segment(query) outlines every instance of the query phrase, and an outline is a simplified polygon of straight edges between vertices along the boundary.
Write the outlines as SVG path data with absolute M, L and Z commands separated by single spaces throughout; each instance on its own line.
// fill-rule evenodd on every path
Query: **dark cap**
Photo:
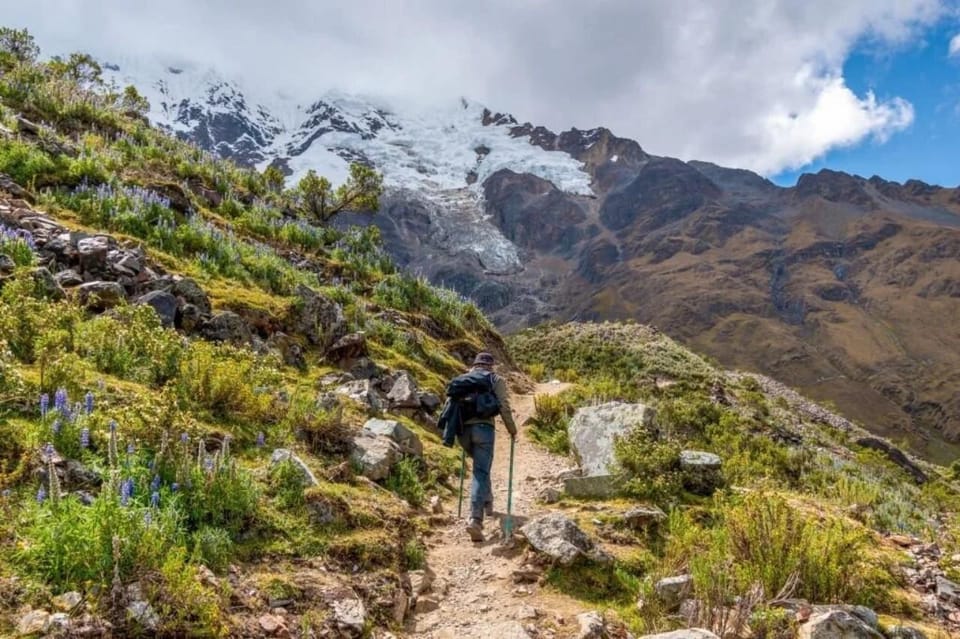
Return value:
M 487 366 L 492 366 L 496 363 L 493 355 L 487 352 L 480 352 L 476 357 L 474 361 L 474 365 Z

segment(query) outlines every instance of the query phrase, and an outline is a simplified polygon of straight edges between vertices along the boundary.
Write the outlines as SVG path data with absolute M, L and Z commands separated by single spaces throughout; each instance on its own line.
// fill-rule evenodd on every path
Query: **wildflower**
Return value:
M 155 490 L 151 495 L 151 507 L 155 508 L 159 508 L 160 497 L 160 493 Z
M 151 482 L 151 489 L 156 492 L 159 488 L 161 484 L 161 480 L 159 476 L 160 475 L 154 475 L 153 479 Z
M 93 412 L 94 408 L 94 397 L 93 393 L 88 391 L 85 396 L 85 406 L 86 414 L 89 415 Z
M 152 522 L 152 514 L 148 511 L 147 510 L 144 514 L 144 523 L 149 526 Z
M 80 446 L 83 448 L 88 448 L 90 445 L 90 432 L 88 428 L 82 428 L 80 435 Z
M 109 423 L 109 428 L 111 432 L 111 433 L 115 433 L 117 431 L 118 425 L 116 421 L 112 419 Z
M 180 487 L 179 483 L 175 482 L 170 486 L 171 492 L 176 492 L 178 491 Z
M 51 426 L 52 431 L 54 435 L 59 435 L 62 425 L 59 419 L 55 419 Z
M 50 398 L 48 394 L 45 393 L 40 396 L 40 407 L 41 417 L 45 420 L 49 407 Z
M 36 501 L 42 504 L 46 500 L 47 494 L 45 489 L 42 485 L 38 491 L 36 495 Z
M 204 467 L 208 472 L 212 472 L 214 469 L 214 461 L 212 457 L 206 456 L 203 462 Z
M 69 414 L 68 397 L 66 389 L 61 387 L 56 390 L 54 397 L 54 403 L 55 409 L 65 416 Z
M 256 446 L 260 448 L 262 448 L 265 444 L 265 435 L 262 431 L 258 433 L 256 441 Z
M 55 449 L 52 443 L 48 442 L 44 447 L 44 451 L 47 457 L 52 457 L 55 452 Z
M 121 483 L 121 495 L 120 497 L 122 506 L 127 506 L 129 502 L 133 495 L 134 489 L 134 482 L 132 478 L 130 478 Z
M 189 442 L 189 437 L 187 433 L 185 432 L 181 434 L 180 439 L 181 443 L 185 444 Z
M 127 454 L 132 456 L 135 452 L 135 447 L 133 443 L 131 442 L 132 443 L 128 443 L 126 450 Z

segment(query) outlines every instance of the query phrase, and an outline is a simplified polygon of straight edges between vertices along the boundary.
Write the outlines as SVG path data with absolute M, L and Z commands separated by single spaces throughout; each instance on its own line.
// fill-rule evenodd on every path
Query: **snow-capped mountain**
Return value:
M 499 170 L 507 169 L 544 178 L 566 192 L 589 195 L 591 177 L 582 170 L 582 164 L 563 152 L 546 150 L 512 134 L 512 118 L 499 123 L 484 123 L 484 106 L 463 99 L 437 108 L 397 110 L 382 100 L 332 92 L 321 92 L 313 102 L 304 104 L 279 93 L 257 92 L 213 71 L 190 67 L 128 62 L 106 66 L 111 77 L 118 85 L 135 84 L 151 103 L 150 120 L 216 153 L 259 168 L 276 161 L 296 179 L 311 168 L 336 183 L 345 179 L 350 162 L 359 161 L 371 164 L 383 172 L 386 186 L 429 193 L 467 188 L 479 194 L 485 178 Z

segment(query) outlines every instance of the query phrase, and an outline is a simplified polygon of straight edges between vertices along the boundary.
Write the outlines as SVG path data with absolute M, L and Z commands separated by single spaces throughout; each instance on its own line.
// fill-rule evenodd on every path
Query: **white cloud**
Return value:
M 1 0 L 5 24 L 28 26 L 48 52 L 82 49 L 103 55 L 159 55 L 207 63 L 255 84 L 297 94 L 308 100 L 329 87 L 422 102 L 464 95 L 552 128 L 607 126 L 619 134 L 635 138 L 650 152 L 741 166 L 768 173 L 801 166 L 835 148 L 873 139 L 883 140 L 912 123 L 913 108 L 903 99 L 854 94 L 842 78 L 843 62 L 856 44 L 868 39 L 882 48 L 908 44 L 944 11 L 943 0 L 701 0 L 672 1 L 488 0 L 465 3 L 442 0 L 356 0 L 348 4 L 310 0 L 205 0 L 166 0 L 162 3 L 132 3 L 127 0 Z
M 948 55 L 952 57 L 960 55 L 960 34 L 956 34 L 950 41 L 948 47 Z

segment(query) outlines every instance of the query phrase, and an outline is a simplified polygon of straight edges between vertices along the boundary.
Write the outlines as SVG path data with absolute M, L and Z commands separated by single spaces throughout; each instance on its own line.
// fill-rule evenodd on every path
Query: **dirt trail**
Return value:
M 456 519 L 456 498 L 444 503 L 445 511 L 450 514 L 449 523 L 438 527 L 427 541 L 429 566 L 436 576 L 433 592 L 423 597 L 438 602 L 439 608 L 414 614 L 406 629 L 406 637 L 421 639 L 524 639 L 529 636 L 523 628 L 531 625 L 556 628 L 555 638 L 574 632 L 576 625 L 575 615 L 585 610 L 577 601 L 556 593 L 543 592 L 537 584 L 516 584 L 512 573 L 523 566 L 523 555 L 517 550 L 504 546 L 501 527 L 506 511 L 510 440 L 498 419 L 495 454 L 492 477 L 496 517 L 485 522 L 484 531 L 487 541 L 473 544 L 464 530 L 465 519 Z M 529 518 L 549 510 L 537 502 L 537 492 L 544 481 L 571 467 L 572 461 L 549 453 L 528 439 L 521 426 L 521 433 L 516 442 L 514 469 L 513 509 L 515 530 Z M 534 412 L 533 399 L 535 394 L 555 394 L 567 388 L 563 383 L 539 384 L 532 395 L 513 395 L 512 405 L 517 423 L 522 425 Z M 469 511 L 469 473 L 464 498 L 464 518 Z

